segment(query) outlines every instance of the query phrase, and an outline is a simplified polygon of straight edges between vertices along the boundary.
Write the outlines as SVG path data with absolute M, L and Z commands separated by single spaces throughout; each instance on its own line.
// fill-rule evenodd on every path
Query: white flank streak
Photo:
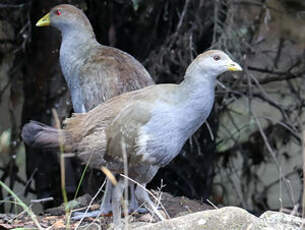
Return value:
M 148 140 L 150 139 L 149 135 L 145 134 L 145 133 L 142 128 L 139 132 L 138 139 L 137 137 L 136 143 L 137 147 L 136 148 L 136 154 L 138 155 L 142 155 L 143 159 L 143 161 L 150 161 L 154 160 L 150 157 L 149 153 L 147 153 L 146 149 Z
M 86 110 L 84 104 L 82 104 L 82 106 L 81 111 L 82 109 L 81 113 L 86 113 Z

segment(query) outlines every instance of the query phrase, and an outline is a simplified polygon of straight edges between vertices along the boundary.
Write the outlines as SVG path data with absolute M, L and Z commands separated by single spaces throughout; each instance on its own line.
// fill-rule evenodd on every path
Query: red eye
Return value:
M 220 56 L 216 55 L 212 58 L 216 61 L 217 61 L 221 59 Z
M 61 9 L 57 9 L 55 12 L 56 15 L 60 16 L 62 14 Z

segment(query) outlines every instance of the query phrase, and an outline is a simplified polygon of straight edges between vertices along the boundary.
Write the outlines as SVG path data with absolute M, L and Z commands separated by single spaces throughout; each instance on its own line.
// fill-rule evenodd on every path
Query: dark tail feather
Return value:
M 47 149 L 52 149 L 59 148 L 59 135 L 62 130 L 57 129 L 36 121 L 30 121 L 30 122 L 24 125 L 22 130 L 22 134 L 21 135 L 24 142 L 29 146 L 34 148 Z

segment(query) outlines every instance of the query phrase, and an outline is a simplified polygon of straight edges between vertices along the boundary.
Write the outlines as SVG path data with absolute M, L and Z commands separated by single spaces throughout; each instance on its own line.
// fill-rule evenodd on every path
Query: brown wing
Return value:
M 141 148 L 145 149 L 145 146 L 140 146 L 139 144 L 142 137 L 141 128 L 150 120 L 151 116 L 152 104 L 144 101 L 138 101 L 138 102 L 130 104 L 123 109 L 115 118 L 106 130 L 107 144 L 107 149 L 105 157 L 105 160 L 115 162 L 119 165 L 123 166 L 124 159 L 123 155 L 126 154 L 128 161 L 129 168 L 141 163 L 142 156 L 137 154 Z M 123 168 L 118 169 L 111 169 L 116 171 L 123 170 Z
M 157 99 L 158 95 L 157 86 L 153 85 L 153 86 L 123 94 L 113 98 L 91 110 L 87 113 L 81 114 L 74 114 L 73 117 L 65 120 L 65 129 L 71 136 L 72 149 L 79 154 L 82 160 L 87 161 L 91 154 L 95 160 L 92 162 L 97 164 L 95 165 L 90 164 L 93 167 L 100 166 L 106 151 L 110 150 L 109 153 L 116 152 L 116 143 L 120 143 L 120 139 L 131 140 L 138 127 L 145 123 L 149 118 L 149 111 L 148 107 L 152 106 L 152 102 Z M 120 130 L 124 130 L 122 136 L 120 136 Z M 110 148 L 106 147 L 110 142 Z M 143 110 L 143 107 L 148 108 Z
M 142 88 L 154 84 L 154 83 L 149 74 L 146 70 L 143 65 L 130 55 L 113 47 L 100 46 L 95 55 L 89 56 L 81 70 L 81 74 L 80 85 L 83 86 L 81 90 L 83 91 L 84 101 L 85 107 L 87 111 L 95 107 L 105 101 L 120 94 Z

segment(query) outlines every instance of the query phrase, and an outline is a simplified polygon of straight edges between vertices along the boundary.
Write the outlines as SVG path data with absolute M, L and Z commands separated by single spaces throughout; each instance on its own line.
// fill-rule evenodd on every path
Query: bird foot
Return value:
M 100 210 L 96 210 L 98 211 L 84 212 L 74 212 L 72 218 L 74 220 L 79 220 L 83 218 L 96 218 L 100 216 L 112 216 L 112 211 L 110 210 L 106 211 Z M 149 212 L 146 208 L 139 207 L 135 209 L 133 208 L 129 208 L 128 211 L 129 214 L 137 213 L 140 214 L 145 214 Z
M 146 208 L 142 207 L 138 207 L 134 208 L 135 207 L 129 207 L 128 212 L 129 214 L 136 213 L 141 214 L 145 214 L 149 212 Z
M 96 210 L 98 211 L 84 212 L 74 212 L 73 215 L 72 219 L 75 220 L 79 220 L 83 218 L 96 218 L 100 216 L 111 216 L 112 214 L 112 212 L 110 211 L 106 212 L 102 210 Z

